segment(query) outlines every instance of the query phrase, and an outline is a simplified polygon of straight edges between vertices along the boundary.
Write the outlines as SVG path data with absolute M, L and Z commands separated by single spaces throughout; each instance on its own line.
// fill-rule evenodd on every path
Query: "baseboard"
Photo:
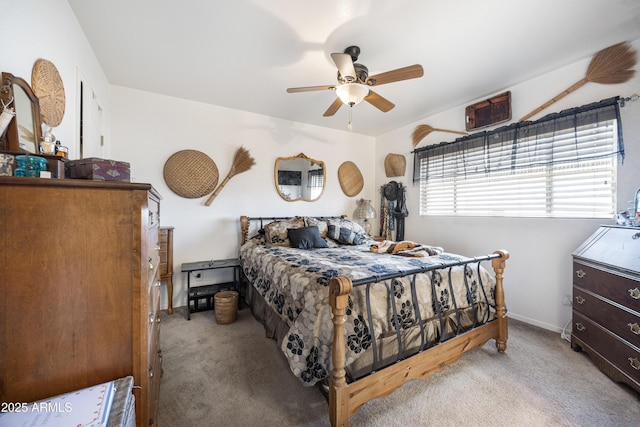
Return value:
M 508 313 L 508 317 L 544 329 L 561 334 L 563 330 L 563 328 L 533 319 L 523 316 L 518 315 L 513 313 Z

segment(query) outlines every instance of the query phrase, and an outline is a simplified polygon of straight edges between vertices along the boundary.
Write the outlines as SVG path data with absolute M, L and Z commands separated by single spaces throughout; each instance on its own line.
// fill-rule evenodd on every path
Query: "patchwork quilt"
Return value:
M 371 240 L 361 245 L 331 245 L 327 248 L 301 249 L 265 243 L 265 238 L 253 238 L 241 247 L 240 258 L 244 274 L 269 305 L 290 328 L 281 346 L 292 372 L 306 385 L 310 386 L 330 375 L 333 328 L 328 285 L 332 277 L 347 276 L 353 280 L 412 270 L 424 265 L 438 265 L 443 262 L 469 259 L 458 255 L 439 251 L 433 256 L 408 257 L 371 252 Z M 362 286 L 355 287 L 350 295 L 345 321 L 346 361 L 348 366 L 372 348 L 372 341 L 398 336 L 396 325 L 403 331 L 409 332 L 420 324 L 429 324 L 429 342 L 435 343 L 449 331 L 457 331 L 488 321 L 489 306 L 494 306 L 494 278 L 484 267 L 472 264 L 432 271 Z M 408 334 L 418 336 L 421 343 L 426 339 L 418 333 Z M 370 302 L 370 318 L 367 310 L 367 297 Z M 465 316 L 456 313 L 469 308 Z

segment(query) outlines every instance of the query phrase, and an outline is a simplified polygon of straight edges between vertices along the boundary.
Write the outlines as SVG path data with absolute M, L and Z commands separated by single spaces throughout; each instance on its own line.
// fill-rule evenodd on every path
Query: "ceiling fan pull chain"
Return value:
M 348 126 L 347 126 L 350 131 L 354 130 L 353 129 L 352 122 L 352 113 L 353 105 L 350 105 L 349 108 L 349 115 Z

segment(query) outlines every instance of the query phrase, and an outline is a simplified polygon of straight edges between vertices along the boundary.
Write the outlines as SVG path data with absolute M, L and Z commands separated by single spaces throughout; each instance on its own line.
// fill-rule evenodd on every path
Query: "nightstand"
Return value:
M 214 302 L 213 298 L 216 293 L 223 290 L 233 290 L 240 291 L 240 263 L 238 258 L 228 259 L 195 262 L 182 264 L 181 271 L 187 273 L 187 293 L 188 297 L 187 306 L 187 320 L 190 320 L 190 313 L 209 310 L 213 310 L 214 306 Z M 217 269 L 234 269 L 233 280 L 229 282 L 200 285 L 191 287 L 191 277 L 200 272 Z

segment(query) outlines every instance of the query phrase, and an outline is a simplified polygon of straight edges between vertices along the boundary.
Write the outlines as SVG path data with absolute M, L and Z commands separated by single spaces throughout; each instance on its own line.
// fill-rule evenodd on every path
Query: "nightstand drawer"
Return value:
M 605 271 L 596 269 L 580 263 L 573 262 L 573 284 L 593 293 L 629 308 L 640 314 L 640 282 L 632 279 Z

